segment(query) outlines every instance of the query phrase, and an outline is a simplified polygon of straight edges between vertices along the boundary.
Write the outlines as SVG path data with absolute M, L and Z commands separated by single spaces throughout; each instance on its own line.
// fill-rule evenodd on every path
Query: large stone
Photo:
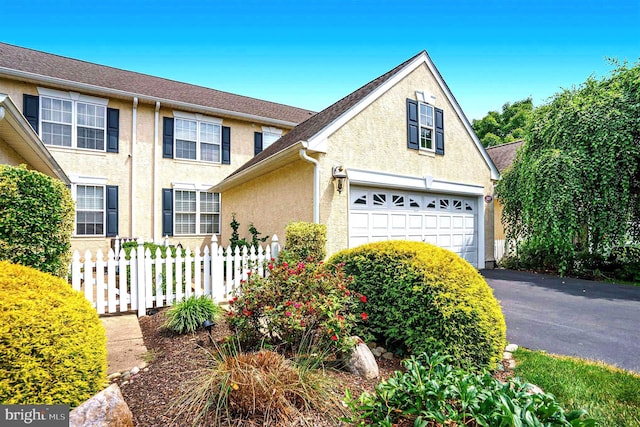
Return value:
M 350 357 L 346 362 L 346 366 L 349 372 L 353 373 L 354 375 L 358 375 L 367 379 L 379 378 L 379 370 L 378 365 L 369 347 L 359 339 L 356 339 L 357 343 L 352 352 Z
M 117 384 L 112 384 L 70 412 L 70 427 L 133 427 L 133 416 L 124 399 Z

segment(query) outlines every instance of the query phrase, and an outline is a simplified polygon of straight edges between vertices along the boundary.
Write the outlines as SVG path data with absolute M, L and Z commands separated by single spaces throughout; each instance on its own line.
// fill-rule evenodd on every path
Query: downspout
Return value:
M 132 124 L 132 134 L 130 158 L 131 158 L 131 179 L 130 202 L 130 237 L 137 237 L 135 234 L 135 223 L 136 183 L 136 170 L 135 153 L 137 136 L 136 132 L 137 126 L 137 115 L 138 97 L 133 97 Z
M 152 195 L 152 226 L 153 242 L 159 242 L 158 229 L 157 231 L 156 223 L 159 216 L 156 211 L 157 205 L 157 197 L 156 197 L 158 185 L 158 175 L 157 171 L 158 165 L 158 161 L 157 157 L 159 152 L 158 147 L 159 139 L 159 115 L 160 103 L 158 100 L 155 105 L 154 126 L 153 162 L 152 173 L 153 174 Z
M 299 154 L 302 159 L 313 164 L 314 166 L 314 172 L 313 195 L 313 222 L 319 224 L 320 222 L 320 211 L 319 207 L 320 195 L 320 183 L 319 166 L 319 162 L 315 159 L 307 155 L 307 148 L 305 143 L 303 143 L 303 148 L 299 149 Z

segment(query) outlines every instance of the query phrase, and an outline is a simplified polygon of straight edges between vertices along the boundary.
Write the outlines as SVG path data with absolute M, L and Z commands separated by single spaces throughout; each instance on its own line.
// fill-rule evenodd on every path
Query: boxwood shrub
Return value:
M 17 167 L 0 164 L 0 239 L 0 259 L 27 266 L 62 277 L 66 275 L 71 257 L 70 244 L 74 221 L 74 204 L 70 192 L 62 182 L 36 171 L 27 170 L 25 166 Z
M 31 268 L 0 261 L 0 404 L 66 404 L 75 407 L 102 389 L 106 381 L 106 340 L 105 331 L 96 311 L 81 293 L 74 290 L 64 280 Z
M 286 252 L 295 260 L 304 261 L 310 258 L 316 261 L 320 261 L 324 259 L 326 255 L 326 225 L 304 222 L 292 222 L 285 228 Z
M 486 282 L 474 267 L 454 253 L 427 243 L 403 241 L 386 241 L 368 244 L 336 253 L 328 262 L 333 265 L 343 264 L 345 273 L 353 276 L 352 286 L 354 291 L 366 295 L 368 299 L 369 329 L 376 339 L 385 341 L 389 345 L 417 354 L 424 352 L 430 354 L 435 352 L 451 355 L 460 366 L 495 368 L 501 357 L 506 341 L 506 324 L 498 302 Z

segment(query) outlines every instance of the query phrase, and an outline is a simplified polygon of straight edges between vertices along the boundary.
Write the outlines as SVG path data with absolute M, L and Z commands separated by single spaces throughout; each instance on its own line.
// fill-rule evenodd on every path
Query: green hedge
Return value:
M 70 192 L 62 182 L 38 172 L 27 170 L 25 166 L 16 167 L 0 164 L 0 239 L 0 260 L 7 260 L 14 263 L 32 267 L 63 278 L 67 273 L 71 257 L 70 250 L 70 241 L 74 225 L 74 204 Z
M 355 279 L 351 285 L 354 291 L 366 295 L 368 299 L 369 329 L 377 339 L 385 341 L 389 345 L 405 349 L 414 354 L 438 352 L 452 356 L 459 365 L 494 368 L 501 359 L 506 340 L 506 325 L 500 306 L 491 289 L 475 268 L 454 253 L 426 243 L 403 241 L 387 241 L 364 245 L 339 252 L 330 258 L 328 262 L 334 265 L 344 264 L 344 272 Z

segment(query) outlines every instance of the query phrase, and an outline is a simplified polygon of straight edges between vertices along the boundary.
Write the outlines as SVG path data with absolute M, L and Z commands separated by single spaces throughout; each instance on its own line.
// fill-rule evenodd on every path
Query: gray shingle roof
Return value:
M 509 143 L 501 144 L 496 146 L 488 147 L 486 150 L 488 154 L 498 169 L 502 173 L 506 169 L 511 166 L 516 156 L 517 151 L 524 143 L 523 139 Z
M 175 101 L 250 115 L 294 123 L 300 123 L 315 113 L 308 110 L 234 94 L 135 72 L 123 70 L 11 45 L 0 43 L 0 75 L 3 68 L 20 71 L 46 77 L 65 80 L 149 97 Z
M 390 79 L 398 72 L 417 57 L 427 52 L 422 51 L 388 72 L 366 84 L 310 118 L 298 125 L 289 132 L 246 163 L 229 176 L 233 176 L 271 156 L 295 144 L 300 141 L 305 141 L 318 133 L 333 122 L 380 86 Z

